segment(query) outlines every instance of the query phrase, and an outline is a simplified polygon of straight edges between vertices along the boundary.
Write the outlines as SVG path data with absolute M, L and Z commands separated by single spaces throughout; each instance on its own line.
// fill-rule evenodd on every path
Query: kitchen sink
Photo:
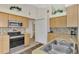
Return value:
M 73 54 L 74 46 L 72 43 L 66 43 L 63 41 L 61 41 L 57 42 L 56 40 L 46 45 L 42 48 L 41 49 L 45 52 L 49 54 Z

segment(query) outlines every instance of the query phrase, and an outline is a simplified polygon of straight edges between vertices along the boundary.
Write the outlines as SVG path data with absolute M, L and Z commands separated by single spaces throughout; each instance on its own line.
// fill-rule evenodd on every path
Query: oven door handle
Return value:
M 21 38 L 25 36 L 12 36 L 14 37 L 10 37 L 10 39 Z

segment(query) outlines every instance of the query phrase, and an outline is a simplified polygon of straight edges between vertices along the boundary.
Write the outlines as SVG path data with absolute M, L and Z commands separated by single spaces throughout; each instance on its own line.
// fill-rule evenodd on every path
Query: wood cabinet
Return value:
M 17 21 L 21 23 L 22 23 L 22 27 L 27 28 L 28 26 L 28 21 L 29 21 L 27 17 L 18 16 L 16 15 L 11 15 L 10 13 L 9 18 L 9 20 L 15 20 L 17 23 Z
M 57 37 L 57 34 L 53 33 L 48 33 L 48 42 L 53 41 L 51 40 L 55 40 L 53 39 Z
M 79 26 L 79 4 L 78 6 L 78 28 Z
M 3 48 L 2 43 L 2 36 L 0 36 L 0 53 L 2 53 L 2 46 Z
M 77 24 L 78 20 L 78 5 L 74 5 L 67 7 L 67 27 L 77 27 L 78 25 L 77 26 L 78 22 Z
M 1 13 L 0 11 L 0 27 L 8 27 L 8 14 L 4 13 Z
M 9 14 L 9 20 L 17 20 L 17 16 L 15 15 Z
M 79 21 L 78 23 L 78 18 L 79 14 L 78 16 L 79 12 L 78 9 L 79 11 L 79 5 L 72 5 L 66 8 L 67 16 L 60 17 L 62 16 L 59 17 L 51 18 L 50 24 L 51 22 L 50 27 L 78 27 Z M 63 21 L 63 19 L 64 19 L 64 20 Z
M 66 27 L 67 23 L 67 17 L 65 16 L 61 16 L 59 17 L 51 18 L 50 21 L 50 26 L 51 28 L 56 27 Z
M 8 53 L 9 51 L 9 36 L 8 35 L 4 35 L 3 38 L 3 53 Z
M 23 28 L 27 28 L 29 23 L 28 24 L 29 19 L 26 17 L 17 16 L 17 20 L 22 23 L 22 26 Z
M 12 20 L 18 22 L 16 21 L 21 22 L 22 22 L 22 17 L 20 16 L 9 14 L 9 20 Z
M 25 17 L 24 16 L 22 20 L 23 26 L 24 28 L 28 28 L 29 24 L 29 19 Z
M 26 17 L 25 17 L 14 15 L 1 12 L 0 13 L 0 27 L 8 27 L 8 21 L 11 20 L 15 21 L 22 22 L 23 26 L 21 27 L 27 28 L 29 25 L 29 19 Z
M 22 22 L 23 18 L 20 16 L 16 16 L 16 21 Z
M 0 35 L 0 53 L 8 53 L 9 51 L 9 36 L 7 35 Z
M 30 35 L 29 34 L 25 34 L 24 41 L 24 46 L 29 46 L 30 44 Z

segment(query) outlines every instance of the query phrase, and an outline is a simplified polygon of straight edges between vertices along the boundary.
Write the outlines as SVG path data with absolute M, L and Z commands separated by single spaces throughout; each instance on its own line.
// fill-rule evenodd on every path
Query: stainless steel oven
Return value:
M 13 48 L 24 44 L 24 35 L 19 32 L 12 32 L 8 33 L 10 37 L 10 48 Z

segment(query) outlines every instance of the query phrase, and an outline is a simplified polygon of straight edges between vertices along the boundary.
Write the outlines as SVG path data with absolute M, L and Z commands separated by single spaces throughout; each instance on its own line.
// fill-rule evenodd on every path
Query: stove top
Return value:
M 8 32 L 8 35 L 11 37 L 16 36 L 20 36 L 25 35 L 20 33 L 22 32 Z

